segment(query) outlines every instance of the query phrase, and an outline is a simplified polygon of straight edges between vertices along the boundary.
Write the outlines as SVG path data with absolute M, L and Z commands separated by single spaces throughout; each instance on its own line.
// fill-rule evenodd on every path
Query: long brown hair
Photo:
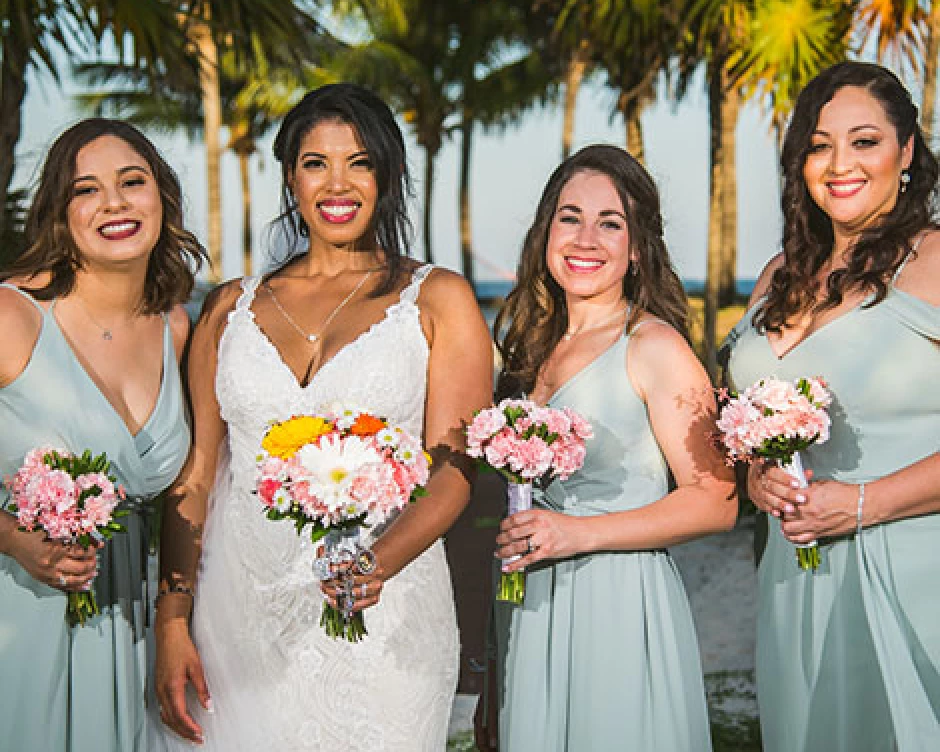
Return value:
M 50 273 L 49 281 L 42 287 L 28 289 L 40 301 L 67 295 L 73 288 L 76 274 L 83 262 L 68 226 L 68 207 L 72 198 L 77 156 L 81 149 L 99 137 L 110 135 L 121 139 L 147 162 L 154 176 L 162 201 L 162 222 L 160 236 L 149 258 L 140 312 L 146 314 L 166 312 L 176 304 L 188 301 L 194 284 L 194 273 L 206 258 L 205 250 L 192 233 L 184 229 L 181 185 L 175 173 L 148 139 L 135 127 L 122 121 L 103 118 L 89 118 L 76 123 L 61 134 L 52 145 L 45 159 L 38 187 L 27 216 L 25 230 L 26 250 L 0 273 L 0 280 L 15 277 L 31 277 L 44 272 Z
M 917 122 L 918 112 L 908 92 L 893 73 L 878 65 L 858 62 L 842 62 L 828 69 L 811 81 L 799 95 L 784 142 L 781 158 L 784 180 L 782 196 L 784 263 L 774 272 L 767 296 L 756 313 L 753 321 L 759 331 L 779 331 L 793 315 L 812 309 L 818 311 L 838 306 L 850 290 L 873 290 L 876 298 L 868 305 L 879 304 L 887 296 L 889 282 L 912 247 L 913 238 L 927 227 L 935 226 L 933 218 L 938 176 L 938 162 L 927 146 Z M 896 205 L 873 226 L 862 232 L 851 248 L 847 265 L 828 275 L 823 295 L 818 289 L 815 278 L 832 253 L 834 236 L 831 219 L 813 202 L 803 175 L 803 170 L 821 110 L 841 88 L 848 86 L 862 88 L 879 102 L 896 131 L 899 147 L 913 137 L 913 156 L 908 172 L 910 179 L 904 192 L 899 189 Z
M 599 173 L 609 177 L 618 192 L 626 217 L 631 246 L 636 256 L 633 272 L 623 278 L 623 295 L 634 304 L 634 309 L 627 326 L 628 331 L 644 309 L 673 326 L 688 339 L 686 296 L 669 256 L 663 236 L 663 225 L 658 192 L 652 179 L 642 165 L 623 149 L 606 145 L 593 145 L 584 148 L 561 163 L 548 180 L 537 207 L 534 220 L 525 238 L 517 272 L 517 282 L 494 323 L 494 334 L 502 360 L 502 369 L 497 382 L 498 397 L 530 391 L 542 366 L 564 334 L 568 323 L 568 314 L 563 291 L 549 272 L 545 254 L 551 226 L 562 189 L 576 174 L 587 171 Z

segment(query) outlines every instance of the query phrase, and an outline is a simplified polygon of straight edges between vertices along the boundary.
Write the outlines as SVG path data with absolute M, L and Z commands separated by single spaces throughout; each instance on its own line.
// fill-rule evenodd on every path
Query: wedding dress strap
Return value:
M 235 305 L 235 311 L 249 311 L 255 296 L 256 291 L 262 279 L 260 275 L 258 276 L 251 276 L 243 277 L 240 283 L 242 292 Z
M 403 289 L 400 296 L 402 302 L 416 303 L 422 283 L 432 271 L 436 268 L 434 264 L 426 264 L 419 267 L 413 272 L 412 279 L 408 286 Z

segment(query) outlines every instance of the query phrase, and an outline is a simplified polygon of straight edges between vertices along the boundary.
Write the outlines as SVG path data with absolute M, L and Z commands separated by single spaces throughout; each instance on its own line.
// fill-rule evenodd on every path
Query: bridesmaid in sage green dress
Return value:
M 684 338 L 687 302 L 663 241 L 658 194 L 649 174 L 627 152 L 612 146 L 589 146 L 562 163 L 547 183 L 521 255 L 519 279 L 495 328 L 506 333 L 500 344 L 503 363 L 498 396 L 526 393 L 538 403 L 575 408 L 591 422 L 594 431 L 583 468 L 564 482 L 554 481 L 531 509 L 504 520 L 497 540 L 499 557 L 522 556 L 509 570 L 527 569 L 525 602 L 511 609 L 500 687 L 499 746 L 502 752 L 568 751 L 630 749 L 669 752 L 702 752 L 711 746 L 698 646 L 687 597 L 667 546 L 732 527 L 738 508 L 730 473 L 709 437 L 715 408 L 710 381 Z M 671 470 L 677 488 L 668 490 Z
M 146 748 L 147 633 L 149 604 L 146 586 L 147 536 L 146 505 L 175 478 L 188 452 L 189 438 L 178 361 L 189 330 L 189 319 L 179 303 L 187 299 L 193 284 L 192 266 L 204 253 L 194 237 L 182 229 L 180 185 L 172 171 L 141 132 L 122 122 L 95 118 L 73 125 L 51 146 L 27 222 L 27 249 L 0 276 L 0 329 L 5 333 L 0 356 L 0 476 L 14 474 L 28 451 L 38 446 L 107 453 L 118 480 L 144 512 L 124 518 L 127 529 L 97 551 L 48 541 L 42 532 L 20 532 L 12 515 L 0 509 L 0 748 L 21 752 L 143 752 Z M 81 626 L 69 627 L 65 619 L 66 593 L 93 587 L 101 613 Z
M 770 515 L 769 539 L 759 570 L 757 678 L 763 742 L 767 752 L 923 752 L 940 749 L 940 603 L 935 594 L 940 562 L 940 237 L 929 213 L 939 168 L 917 125 L 917 110 L 896 76 L 877 65 L 843 62 L 821 74 L 799 96 L 781 155 L 785 177 L 783 253 L 772 260 L 758 281 L 748 313 L 731 334 L 730 377 L 739 389 L 768 374 L 787 379 L 821 375 L 833 394 L 831 437 L 803 452 L 803 464 L 813 471 L 809 488 L 799 490 L 779 468 L 751 467 L 748 486 L 752 500 Z M 820 541 L 821 567 L 804 573 L 797 565 L 794 544 Z

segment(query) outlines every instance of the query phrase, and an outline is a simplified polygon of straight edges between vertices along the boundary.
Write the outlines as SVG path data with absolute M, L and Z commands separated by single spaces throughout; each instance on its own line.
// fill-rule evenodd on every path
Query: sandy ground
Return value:
M 753 516 L 741 519 L 732 531 L 698 540 L 673 548 L 672 553 L 681 572 L 689 597 L 696 625 L 713 718 L 717 714 L 751 718 L 757 716 L 753 696 L 753 677 L 756 623 L 756 573 L 753 554 Z M 451 735 L 457 737 L 471 729 L 477 694 L 463 691 L 456 696 L 451 723 Z

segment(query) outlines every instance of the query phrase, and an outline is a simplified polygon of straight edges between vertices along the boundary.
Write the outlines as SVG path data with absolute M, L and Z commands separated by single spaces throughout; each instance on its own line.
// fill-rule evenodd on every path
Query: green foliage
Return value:
M 24 228 L 26 216 L 26 191 L 18 190 L 7 194 L 5 203 L 3 208 L 4 218 L 2 225 L 2 236 L 0 236 L 0 271 L 15 259 L 25 248 Z

